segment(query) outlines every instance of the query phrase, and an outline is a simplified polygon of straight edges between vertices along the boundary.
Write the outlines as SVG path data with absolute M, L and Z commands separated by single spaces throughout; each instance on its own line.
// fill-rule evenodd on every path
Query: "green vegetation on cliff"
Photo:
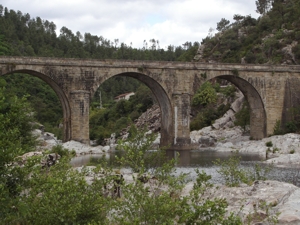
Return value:
M 262 15 L 256 19 L 248 15 L 247 16 L 236 14 L 233 17 L 234 22 L 230 24 L 225 22 L 230 22 L 223 18 L 218 24 L 217 29 L 219 32 L 214 35 L 210 35 L 203 39 L 201 44 L 205 46 L 202 60 L 209 60 L 228 63 L 256 63 L 261 64 L 265 63 L 274 64 L 282 63 L 291 64 L 298 64 L 300 59 L 300 26 L 300 2 L 293 0 L 273 0 L 271 1 L 261 0 L 257 2 L 258 10 Z M 269 2 L 265 9 L 261 9 L 263 2 Z

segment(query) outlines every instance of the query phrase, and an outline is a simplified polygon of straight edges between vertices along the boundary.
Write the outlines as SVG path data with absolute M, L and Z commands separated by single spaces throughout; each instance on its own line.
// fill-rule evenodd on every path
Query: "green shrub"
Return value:
M 152 145 L 152 144 L 156 137 L 155 133 L 147 134 L 146 136 L 146 127 L 142 130 L 138 130 L 133 124 L 129 131 L 129 136 L 128 140 L 124 141 L 119 141 L 116 149 L 124 151 L 123 157 L 117 158 L 121 165 L 125 166 L 129 166 L 135 173 L 139 172 L 143 173 L 146 172 L 149 167 L 151 167 L 151 162 L 159 159 L 159 155 L 155 154 L 160 152 L 156 152 L 152 154 L 146 154 Z M 157 159 L 153 160 L 153 157 Z
M 276 120 L 276 122 L 274 126 L 273 133 L 275 135 L 280 135 L 284 134 L 283 130 L 281 128 L 281 121 L 280 120 Z
M 204 105 L 204 106 L 210 103 L 215 103 L 217 99 L 217 95 L 215 90 L 210 82 L 207 82 L 203 83 L 199 90 L 197 92 L 194 96 L 192 100 L 192 104 L 193 106 Z
M 269 165 L 265 165 L 257 163 L 255 163 L 254 166 L 254 168 L 252 168 L 252 171 L 249 171 L 249 180 L 253 182 L 253 181 L 258 180 L 266 180 L 268 175 L 274 167 L 273 164 Z
M 239 71 L 237 69 L 233 69 L 232 71 L 231 69 L 231 73 L 235 76 L 239 76 Z
M 295 152 L 295 150 L 293 149 L 292 150 L 291 149 L 289 153 L 291 154 L 294 154 Z
M 215 120 L 219 118 L 230 108 L 230 105 L 228 104 L 226 105 L 222 104 L 216 108 L 215 105 L 211 104 L 203 108 L 197 113 L 196 117 L 193 118 L 190 124 L 190 130 L 198 130 L 203 128 L 204 127 L 212 125 Z
M 273 145 L 272 141 L 268 141 L 267 143 L 266 141 L 266 146 L 268 147 L 272 147 Z
M 51 149 L 50 153 L 56 153 L 60 155 L 61 157 L 66 156 L 71 156 L 73 155 L 74 157 L 74 152 L 75 151 L 71 152 L 67 149 L 62 146 L 63 145 L 58 144 L 54 146 Z
M 230 187 L 235 187 L 239 185 L 241 183 L 248 183 L 249 181 L 246 171 L 240 167 L 240 156 L 238 156 L 238 152 L 235 152 L 232 157 L 231 156 L 228 160 L 222 161 L 218 158 L 214 163 L 215 165 L 220 166 L 220 169 L 216 171 L 224 178 L 225 182 L 226 185 Z
M 235 114 L 236 119 L 234 123 L 237 126 L 241 126 L 244 130 L 244 131 L 246 130 L 246 126 L 250 124 L 250 112 L 249 107 L 247 102 L 244 102 L 241 110 Z
M 287 122 L 285 126 L 286 127 L 285 132 L 288 133 L 295 133 L 298 129 L 295 121 L 289 121 L 291 122 Z
M 231 85 L 227 85 L 225 88 L 221 88 L 220 91 L 220 92 L 226 96 L 227 97 L 235 97 L 236 90 L 235 86 Z
M 48 172 L 42 170 L 38 167 L 31 169 L 31 179 L 28 179 L 27 194 L 19 197 L 20 201 L 16 207 L 18 210 L 18 214 L 16 217 L 18 222 L 23 224 L 86 224 L 95 223 L 106 224 L 109 208 L 110 210 L 110 199 L 104 196 L 102 191 L 105 184 L 109 182 L 109 177 L 103 177 L 90 184 L 86 183 L 85 176 L 88 172 L 84 170 L 80 172 L 76 170 L 71 169 L 68 158 L 62 158 L 60 162 L 52 167 Z
M 219 159 L 214 162 L 215 165 L 220 166 L 220 169 L 216 171 L 223 177 L 227 186 L 234 187 L 238 186 L 241 183 L 251 184 L 256 180 L 266 180 L 268 175 L 271 171 L 273 169 L 273 165 L 267 165 L 269 166 L 262 165 L 258 163 L 254 164 L 254 167 L 249 167 L 251 168 L 245 169 L 241 168 L 240 157 L 236 151 L 231 157 L 227 160 L 222 161 Z

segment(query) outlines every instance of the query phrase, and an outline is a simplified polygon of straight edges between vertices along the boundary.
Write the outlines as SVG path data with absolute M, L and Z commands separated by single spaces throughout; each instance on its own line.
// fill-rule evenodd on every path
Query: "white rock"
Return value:
M 290 164 L 296 165 L 300 165 L 300 154 L 298 153 L 294 153 L 296 154 L 280 154 L 278 157 L 266 160 L 266 163 L 272 163 L 277 165 L 284 164 L 288 166 L 292 165 Z
M 109 152 L 110 150 L 110 146 L 105 146 L 101 149 L 105 152 Z

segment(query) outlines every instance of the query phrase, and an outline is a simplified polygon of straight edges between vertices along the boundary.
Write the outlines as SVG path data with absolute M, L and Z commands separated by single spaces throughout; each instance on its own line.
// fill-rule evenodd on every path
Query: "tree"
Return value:
M 223 31 L 227 29 L 229 24 L 230 24 L 230 21 L 225 19 L 226 18 L 222 18 L 220 22 L 217 23 L 217 28 L 215 28 L 219 31 Z
M 7 218 L 15 212 L 13 207 L 17 204 L 17 197 L 21 193 L 25 178 L 24 170 L 14 164 L 16 157 L 29 151 L 33 150 L 36 142 L 31 132 L 33 119 L 32 111 L 24 96 L 21 100 L 15 96 L 11 97 L 4 96 L 5 82 L 2 78 L 0 80 L 0 153 L 0 217 L 3 223 L 3 219 Z
M 217 99 L 217 95 L 215 90 L 212 86 L 210 82 L 205 82 L 200 88 L 197 92 L 193 98 L 192 102 L 193 106 L 203 105 L 204 106 L 210 103 L 215 103 Z
M 256 8 L 257 6 L 256 12 L 262 14 L 260 15 L 265 15 L 271 8 L 272 4 L 274 1 L 275 0 L 258 0 L 254 3 L 256 3 Z
M 239 22 L 244 19 L 244 16 L 243 16 L 239 14 L 234 14 L 233 18 L 236 22 L 237 20 L 237 23 L 241 23 Z
M 4 36 L 2 35 L 0 35 L 0 55 L 8 55 L 9 51 L 9 47 L 4 40 Z

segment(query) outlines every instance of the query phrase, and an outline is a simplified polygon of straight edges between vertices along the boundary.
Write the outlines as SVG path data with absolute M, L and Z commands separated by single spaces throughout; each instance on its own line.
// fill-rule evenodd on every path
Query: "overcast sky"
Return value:
M 187 41 L 192 42 L 196 41 L 201 42 L 208 34 L 210 28 L 216 29 L 216 25 L 222 17 L 232 21 L 233 14 L 250 15 L 255 18 L 258 17 L 256 11 L 255 0 L 1 0 L 0 4 L 4 7 L 25 13 L 29 13 L 31 18 L 39 16 L 44 20 L 52 21 L 56 24 L 58 33 L 61 27 L 64 26 L 71 30 L 75 34 L 78 30 L 82 34 L 89 33 L 103 37 L 112 41 L 118 39 L 128 45 L 131 43 L 133 47 L 143 47 L 143 41 L 152 39 L 159 40 L 160 47 L 164 48 L 171 44 L 177 46 L 181 45 Z

